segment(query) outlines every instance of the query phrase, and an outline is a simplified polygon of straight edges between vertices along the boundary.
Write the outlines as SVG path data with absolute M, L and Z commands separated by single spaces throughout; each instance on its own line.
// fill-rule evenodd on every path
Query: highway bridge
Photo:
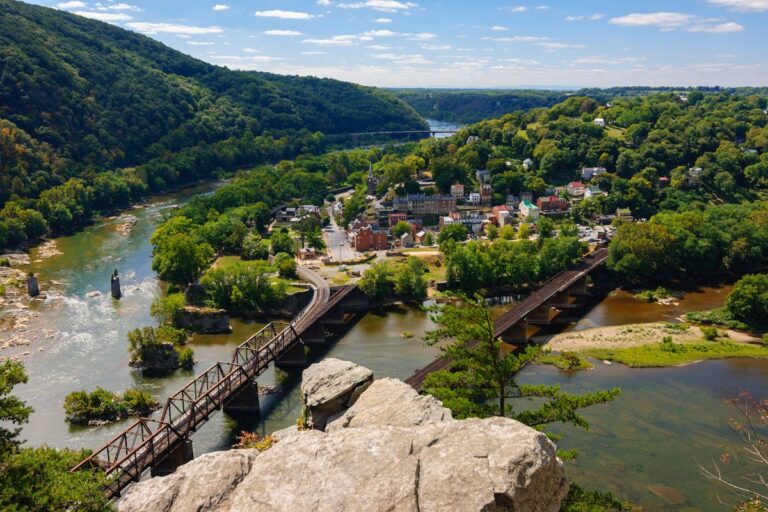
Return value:
M 585 257 L 577 267 L 560 273 L 543 283 L 541 287 L 495 321 L 494 326 L 494 335 L 507 343 L 521 345 L 528 343 L 532 334 L 542 325 L 549 325 L 562 310 L 577 307 L 579 297 L 587 294 L 587 276 L 605 263 L 609 252 L 606 248 L 600 248 Z M 432 372 L 447 369 L 450 365 L 450 360 L 440 357 L 413 374 L 406 382 L 419 391 L 427 375 Z

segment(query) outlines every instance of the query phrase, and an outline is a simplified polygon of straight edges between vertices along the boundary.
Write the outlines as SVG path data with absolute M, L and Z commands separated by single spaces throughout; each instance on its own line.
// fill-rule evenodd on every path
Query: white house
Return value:
M 599 187 L 595 186 L 589 186 L 585 189 L 584 196 L 586 198 L 590 198 L 595 197 L 601 195 L 608 195 L 602 191 Z
M 474 205 L 480 205 L 481 201 L 481 197 L 480 193 L 476 192 L 471 192 L 469 195 L 469 201 L 468 199 L 469 204 Z
M 582 179 L 589 180 L 593 178 L 604 174 L 608 171 L 603 167 L 583 167 L 581 171 L 581 175 Z
M 523 166 L 525 170 L 529 170 L 533 165 L 533 161 L 529 158 L 526 158 L 523 162 Z
M 519 213 L 521 218 L 525 219 L 529 218 L 533 220 L 538 220 L 540 211 L 538 207 L 533 204 L 529 201 L 525 200 L 520 203 L 519 209 Z
M 606 125 L 605 119 L 603 118 L 597 118 L 594 120 L 594 124 L 600 127 L 604 128 Z

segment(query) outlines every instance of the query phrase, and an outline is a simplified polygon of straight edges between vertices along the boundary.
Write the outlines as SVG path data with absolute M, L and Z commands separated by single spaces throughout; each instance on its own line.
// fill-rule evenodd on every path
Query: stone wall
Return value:
M 301 393 L 314 428 L 303 432 L 294 427 L 273 434 L 278 441 L 266 451 L 236 450 L 206 454 L 179 468 L 175 474 L 140 482 L 130 489 L 118 505 L 121 512 L 234 511 L 484 511 L 557 512 L 569 488 L 562 462 L 557 458 L 554 444 L 543 434 L 509 418 L 454 420 L 449 410 L 431 396 L 420 396 L 406 384 L 393 379 L 372 380 L 372 371 L 347 362 L 328 359 L 305 370 Z
M 203 308 L 191 306 L 187 306 L 179 313 L 179 317 L 177 321 L 178 326 L 193 332 L 210 334 L 223 333 L 228 333 L 232 330 L 229 324 L 229 315 L 226 310 L 221 309 Z

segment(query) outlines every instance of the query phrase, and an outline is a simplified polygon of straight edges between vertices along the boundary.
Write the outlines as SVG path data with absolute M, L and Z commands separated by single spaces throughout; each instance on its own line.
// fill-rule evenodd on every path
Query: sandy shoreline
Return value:
M 690 325 L 684 332 L 663 322 L 654 322 L 643 324 L 632 324 L 617 326 L 599 327 L 561 333 L 548 338 L 539 337 L 534 339 L 542 344 L 545 349 L 549 349 L 556 352 L 569 351 L 575 352 L 593 348 L 608 349 L 625 348 L 661 342 L 665 336 L 671 336 L 675 343 L 684 343 L 699 342 L 705 338 L 699 326 Z M 742 332 L 718 329 L 722 333 L 726 333 L 729 340 L 736 343 L 747 343 L 760 341 L 759 339 Z

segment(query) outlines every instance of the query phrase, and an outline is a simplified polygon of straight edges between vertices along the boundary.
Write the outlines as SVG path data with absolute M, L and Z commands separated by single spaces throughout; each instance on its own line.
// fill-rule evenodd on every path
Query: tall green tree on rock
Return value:
M 428 344 L 433 345 L 450 340 L 439 348 L 450 362 L 448 369 L 432 372 L 424 381 L 423 390 L 441 400 L 457 418 L 499 416 L 509 416 L 535 428 L 541 428 L 548 423 L 563 422 L 587 428 L 589 423 L 576 411 L 585 407 L 610 401 L 621 393 L 618 389 L 575 395 L 562 392 L 558 386 L 542 385 L 518 385 L 514 379 L 516 373 L 526 364 L 534 360 L 540 350 L 529 347 L 525 352 L 519 353 L 504 349 L 500 340 L 494 335 L 494 323 L 490 309 L 480 296 L 473 298 L 461 297 L 461 305 L 436 305 L 428 309 L 437 327 L 424 335 Z M 516 411 L 510 400 L 545 400 L 538 408 Z

